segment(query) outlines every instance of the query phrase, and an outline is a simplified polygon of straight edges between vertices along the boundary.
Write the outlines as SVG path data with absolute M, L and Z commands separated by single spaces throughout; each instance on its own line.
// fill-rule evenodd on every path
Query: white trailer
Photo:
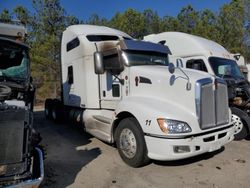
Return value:
M 229 105 L 233 113 L 232 117 L 235 128 L 235 139 L 238 140 L 245 138 L 249 134 L 250 126 L 250 120 L 249 116 L 250 112 L 250 87 L 249 83 L 245 78 L 241 72 L 236 62 L 234 55 L 229 53 L 224 47 L 217 43 L 213 41 L 197 36 L 179 32 L 164 32 L 162 33 L 149 35 L 144 37 L 144 40 L 167 45 L 171 49 L 172 54 L 170 58 L 172 62 L 177 62 L 176 66 L 181 66 L 186 68 L 191 69 L 197 70 L 197 72 L 206 72 L 214 76 L 219 77 L 226 81 L 228 86 L 229 98 Z M 239 63 L 245 60 L 239 58 Z
M 74 25 L 69 27 L 63 32 L 61 50 L 62 88 L 62 101 L 47 99 L 45 106 L 46 117 L 56 120 L 68 116 L 83 125 L 87 132 L 106 142 L 116 144 L 121 158 L 130 166 L 136 167 L 146 164 L 150 159 L 161 160 L 174 160 L 187 158 L 207 152 L 211 152 L 219 149 L 234 138 L 233 134 L 234 130 L 230 118 L 231 114 L 228 106 L 226 85 L 221 79 L 213 77 L 206 73 L 189 70 L 175 69 L 168 59 L 169 49 L 165 46 L 153 43 L 133 40 L 130 36 L 120 31 L 106 27 L 86 25 Z

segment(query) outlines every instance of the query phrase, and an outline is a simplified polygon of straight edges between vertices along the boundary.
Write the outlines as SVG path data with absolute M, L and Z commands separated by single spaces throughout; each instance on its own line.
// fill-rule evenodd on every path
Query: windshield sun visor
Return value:
M 128 40 L 123 40 L 119 42 L 120 47 L 121 45 L 122 50 L 126 50 L 141 51 L 156 52 L 166 54 L 170 54 L 171 56 L 171 52 L 170 49 L 166 46 L 159 44 L 157 44 L 149 42 L 142 41 Z

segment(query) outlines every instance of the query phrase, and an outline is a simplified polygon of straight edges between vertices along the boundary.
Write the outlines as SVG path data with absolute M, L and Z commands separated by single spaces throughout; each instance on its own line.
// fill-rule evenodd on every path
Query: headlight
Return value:
M 158 118 L 157 121 L 159 126 L 162 131 L 163 132 L 167 134 L 173 134 L 184 133 L 188 133 L 192 131 L 191 127 L 187 124 L 187 123 L 174 120 L 165 119 L 161 118 Z

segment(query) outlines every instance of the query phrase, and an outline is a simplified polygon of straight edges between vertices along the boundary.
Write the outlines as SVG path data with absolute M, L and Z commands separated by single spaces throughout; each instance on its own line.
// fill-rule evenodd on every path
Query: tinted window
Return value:
M 213 70 L 217 77 L 218 76 L 223 78 L 226 77 L 231 77 L 240 78 L 244 78 L 244 77 L 241 72 L 238 65 L 237 65 L 236 61 L 228 59 L 214 57 L 210 57 L 209 60 L 209 62 Z
M 186 64 L 186 68 L 195 69 L 193 70 L 198 70 L 206 72 L 208 72 L 205 64 L 203 60 L 201 59 L 191 59 L 193 60 L 188 60 Z
M 80 42 L 78 38 L 76 38 L 71 41 L 67 43 L 67 52 L 75 48 L 80 45 Z
M 124 54 L 123 58 L 125 58 L 125 61 L 129 61 L 127 62 L 129 66 L 147 65 L 156 65 L 167 66 L 169 65 L 168 56 L 167 54 L 158 53 L 154 52 L 144 51 L 125 51 Z
M 115 36 L 107 35 L 88 35 L 87 38 L 89 41 L 93 42 L 106 41 L 119 40 L 119 37 Z
M 69 66 L 68 69 L 68 82 L 69 84 L 73 84 L 74 80 L 73 75 L 73 66 Z
M 29 71 L 29 62 L 28 49 L 20 45 L 8 41 L 0 40 L 0 80 L 5 79 L 6 81 L 9 77 L 9 79 L 14 79 L 12 78 L 23 80 L 27 78 Z

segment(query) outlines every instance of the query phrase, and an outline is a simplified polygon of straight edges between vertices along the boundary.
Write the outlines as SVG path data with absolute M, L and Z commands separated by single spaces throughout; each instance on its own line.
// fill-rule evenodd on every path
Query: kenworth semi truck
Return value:
M 82 124 L 87 132 L 106 142 L 115 144 L 122 159 L 130 166 L 137 167 L 144 165 L 151 159 L 164 161 L 182 159 L 217 150 L 234 139 L 234 130 L 231 121 L 231 116 L 228 104 L 226 83 L 222 79 L 213 77 L 207 73 L 178 68 L 169 63 L 168 55 L 172 53 L 167 47 L 159 44 L 134 40 L 128 35 L 120 31 L 106 27 L 87 25 L 74 25 L 69 27 L 63 32 L 61 46 L 62 99 L 47 99 L 45 103 L 45 113 L 47 118 L 51 118 L 57 121 L 64 117 L 68 117 Z
M 223 47 L 219 44 L 213 41 L 200 37 L 184 33 L 178 32 L 165 32 L 158 34 L 154 34 L 144 37 L 144 40 L 167 45 L 170 49 L 172 53 L 170 57 L 171 61 L 177 62 L 178 66 L 183 66 L 186 68 L 209 73 L 209 74 L 220 78 L 227 82 L 228 92 L 228 97 L 229 105 L 231 109 L 233 122 L 235 126 L 235 139 L 240 140 L 244 138 L 249 134 L 250 128 L 250 85 L 248 81 L 241 72 L 239 67 L 236 62 L 235 57 L 231 54 Z
M 43 155 L 41 149 L 37 146 L 42 138 L 35 131 L 33 128 L 33 116 L 32 114 L 35 89 L 34 88 L 31 81 L 29 51 L 29 47 L 22 42 L 26 32 L 25 28 L 21 25 L 0 23 L 0 187 L 19 188 L 34 188 L 39 186 L 44 177 L 43 164 Z

